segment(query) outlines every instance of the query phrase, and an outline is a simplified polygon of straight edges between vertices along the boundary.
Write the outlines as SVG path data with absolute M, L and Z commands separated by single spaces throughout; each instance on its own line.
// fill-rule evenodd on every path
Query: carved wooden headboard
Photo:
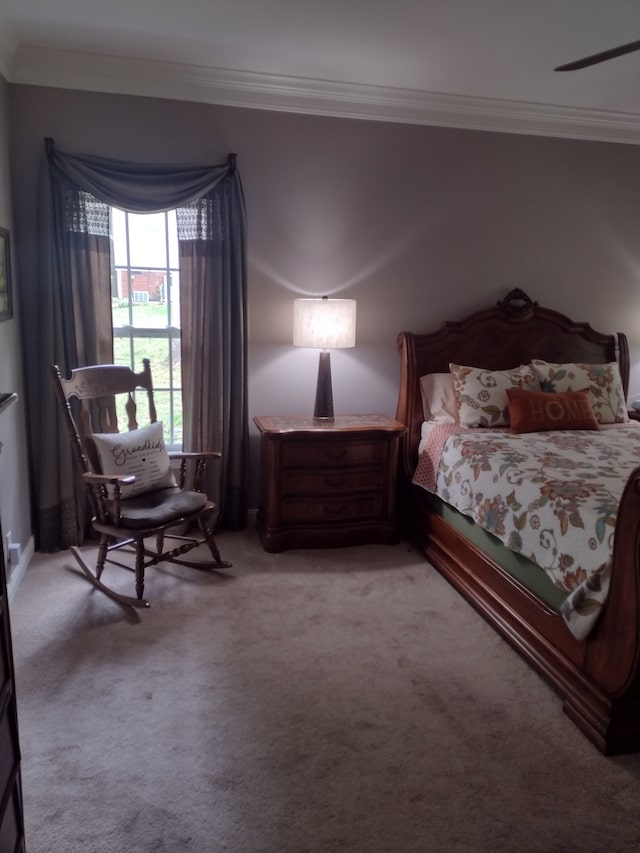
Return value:
M 419 379 L 425 374 L 449 371 L 450 362 L 481 367 L 491 370 L 508 369 L 536 358 L 559 363 L 573 362 L 598 363 L 618 361 L 625 392 L 628 393 L 629 371 L 629 355 L 627 339 L 624 334 L 602 334 L 583 322 L 576 322 L 553 310 L 541 307 L 520 289 L 514 289 L 493 307 L 476 312 L 461 320 L 448 322 L 435 332 L 427 334 L 399 333 L 398 343 L 401 359 L 401 377 L 396 418 L 409 427 L 402 444 L 401 472 L 410 478 L 415 467 L 423 417 Z

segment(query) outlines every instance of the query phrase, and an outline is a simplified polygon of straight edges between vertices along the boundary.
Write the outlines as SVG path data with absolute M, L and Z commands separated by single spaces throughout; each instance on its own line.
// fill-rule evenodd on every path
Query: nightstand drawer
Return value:
M 324 523 L 332 525 L 376 518 L 380 516 L 384 508 L 384 498 L 382 494 L 370 494 L 358 497 L 354 497 L 300 498 L 293 500 L 284 499 L 283 503 L 282 521 L 286 524 Z
M 261 434 L 261 492 L 256 526 L 265 551 L 275 552 L 291 548 L 331 548 L 370 544 L 392 544 L 397 542 L 396 507 L 396 487 L 400 438 L 406 430 L 404 425 L 385 416 L 364 414 L 336 416 L 332 422 L 320 423 L 308 416 L 257 416 L 253 419 Z
M 379 464 L 384 460 L 387 449 L 386 443 L 382 441 L 343 439 L 328 440 L 327 437 L 320 439 L 309 438 L 304 441 L 284 441 L 282 447 L 282 466 L 287 467 L 318 467 L 365 464 Z
M 285 469 L 282 474 L 282 490 L 284 495 L 325 495 L 329 497 L 335 494 L 341 494 L 361 491 L 374 492 L 383 490 L 385 482 L 385 472 L 383 467 L 373 468 L 348 468 L 342 469 L 338 467 L 321 470 L 303 470 Z

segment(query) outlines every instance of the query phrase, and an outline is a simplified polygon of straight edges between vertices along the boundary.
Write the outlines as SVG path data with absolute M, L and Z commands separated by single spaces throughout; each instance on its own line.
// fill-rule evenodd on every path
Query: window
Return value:
M 168 445 L 182 445 L 181 350 L 178 244 L 175 211 L 153 214 L 135 214 L 112 208 L 112 275 L 111 280 L 112 322 L 114 342 L 114 363 L 128 366 L 137 372 L 141 371 L 143 358 L 149 358 L 154 382 L 154 395 L 158 418 L 163 423 L 165 440 Z

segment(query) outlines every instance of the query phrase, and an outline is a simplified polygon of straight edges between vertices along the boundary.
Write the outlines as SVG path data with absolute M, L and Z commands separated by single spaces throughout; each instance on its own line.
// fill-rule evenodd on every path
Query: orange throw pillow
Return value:
M 555 393 L 530 391 L 510 387 L 507 391 L 509 406 L 510 425 L 516 433 L 557 430 L 598 430 L 599 426 L 592 407 L 590 394 L 588 390 Z

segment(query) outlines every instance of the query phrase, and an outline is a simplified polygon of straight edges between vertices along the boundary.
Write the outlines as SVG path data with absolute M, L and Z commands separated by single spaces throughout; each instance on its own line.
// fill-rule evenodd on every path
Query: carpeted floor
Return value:
M 265 554 L 253 531 L 218 536 L 221 553 L 235 564 L 223 577 L 172 567 L 148 571 L 147 592 L 153 607 L 134 617 L 87 584 L 68 555 L 33 560 L 11 609 L 17 679 L 28 853 L 341 853 L 491 853 L 640 850 L 640 755 L 604 759 L 566 719 L 554 694 L 420 556 L 403 545 Z M 129 592 L 132 578 L 120 571 Z

